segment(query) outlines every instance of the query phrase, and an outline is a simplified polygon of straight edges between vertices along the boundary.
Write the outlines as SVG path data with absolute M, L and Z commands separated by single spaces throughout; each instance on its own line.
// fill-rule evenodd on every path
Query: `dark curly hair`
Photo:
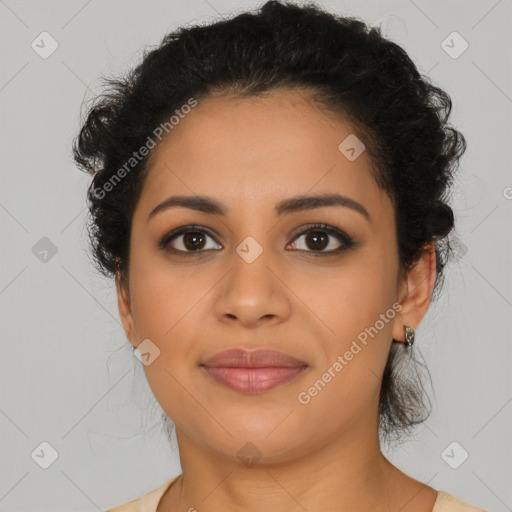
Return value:
M 73 153 L 77 166 L 94 176 L 88 191 L 88 204 L 91 216 L 89 231 L 94 260 L 100 272 L 109 277 L 118 275 L 127 286 L 131 222 L 147 171 L 150 152 L 142 156 L 138 153 L 149 141 L 156 128 L 194 99 L 198 101 L 214 94 L 229 94 L 247 98 L 280 88 L 304 91 L 327 112 L 347 118 L 367 148 L 377 185 L 387 192 L 394 206 L 400 269 L 403 276 L 418 260 L 428 244 L 435 243 L 437 270 L 434 296 L 438 290 L 450 251 L 449 235 L 454 226 L 454 215 L 446 199 L 459 161 L 467 146 L 463 135 L 447 123 L 452 105 L 450 97 L 422 74 L 400 46 L 383 37 L 379 27 L 370 28 L 359 18 L 339 16 L 326 12 L 313 3 L 302 6 L 270 0 L 256 12 L 248 12 L 204 26 L 183 27 L 166 35 L 157 47 L 146 51 L 141 63 L 123 77 L 105 79 L 107 89 L 94 100 L 73 146 Z M 400 364 L 404 357 L 403 346 L 393 343 L 383 375 L 379 408 L 380 432 L 386 434 L 408 431 L 429 416 L 421 380 L 404 376 Z M 132 169 L 125 169 L 128 161 L 132 161 Z

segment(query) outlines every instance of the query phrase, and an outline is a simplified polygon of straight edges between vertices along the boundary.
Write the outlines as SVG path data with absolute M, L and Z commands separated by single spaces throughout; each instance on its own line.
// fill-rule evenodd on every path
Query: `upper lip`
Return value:
M 203 362 L 201 366 L 212 367 L 262 368 L 269 367 L 295 367 L 308 366 L 305 362 L 282 352 L 273 350 L 263 349 L 250 350 L 244 349 L 231 349 L 220 352 Z

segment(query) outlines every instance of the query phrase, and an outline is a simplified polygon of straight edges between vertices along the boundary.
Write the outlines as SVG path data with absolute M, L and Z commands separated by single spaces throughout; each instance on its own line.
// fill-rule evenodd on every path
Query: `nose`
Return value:
M 264 250 L 254 261 L 248 262 L 236 252 L 233 256 L 231 269 L 217 290 L 214 311 L 219 321 L 229 323 L 237 323 L 247 328 L 253 328 L 262 325 L 276 325 L 285 321 L 289 317 L 291 309 L 290 296 L 292 292 L 286 285 L 282 270 L 272 260 Z

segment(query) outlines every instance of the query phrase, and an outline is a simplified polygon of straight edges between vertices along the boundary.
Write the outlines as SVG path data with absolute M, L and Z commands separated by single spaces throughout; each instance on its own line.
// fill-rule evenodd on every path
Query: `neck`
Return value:
M 311 510 L 334 510 L 343 511 L 366 510 L 387 512 L 393 510 L 431 512 L 437 495 L 434 490 L 404 475 L 385 458 L 380 449 L 377 430 L 372 433 L 356 425 L 355 427 L 318 448 L 312 440 L 313 451 L 302 446 L 301 456 L 287 457 L 285 462 L 274 463 L 264 462 L 263 458 L 250 467 L 244 465 L 241 461 L 206 449 L 191 439 L 180 429 L 176 430 L 183 476 L 168 491 L 159 503 L 158 512 L 187 512 L 205 510 L 212 512 L 236 511 L 253 512 L 264 510 L 292 511 Z

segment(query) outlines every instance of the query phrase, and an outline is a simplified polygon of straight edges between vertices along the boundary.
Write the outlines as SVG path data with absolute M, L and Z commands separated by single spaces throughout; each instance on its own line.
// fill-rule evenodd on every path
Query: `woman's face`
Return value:
M 251 457 L 274 462 L 300 457 L 345 438 L 375 434 L 381 377 L 393 337 L 403 340 L 398 301 L 404 296 L 398 278 L 398 260 L 394 213 L 390 198 L 377 187 L 371 173 L 369 156 L 355 137 L 351 125 L 320 112 L 306 99 L 306 92 L 279 91 L 260 98 L 211 97 L 201 102 L 175 126 L 152 155 L 148 175 L 133 218 L 130 255 L 129 294 L 118 286 L 120 311 L 129 340 L 135 346 L 146 340 L 144 371 L 155 397 L 176 425 L 179 439 L 217 457 Z M 306 363 L 304 368 L 292 370 L 216 370 L 215 375 L 229 375 L 243 384 L 259 371 L 263 387 L 237 390 L 221 383 L 202 365 L 218 352 L 233 349 L 274 349 Z M 154 209 L 174 196 L 209 198 L 224 213 L 213 213 L 180 206 Z M 348 201 L 318 207 L 299 207 L 305 198 L 337 194 Z M 271 371 L 281 377 L 295 375 L 279 385 L 265 389 Z M 160 242 L 173 230 L 192 224 L 187 233 Z

